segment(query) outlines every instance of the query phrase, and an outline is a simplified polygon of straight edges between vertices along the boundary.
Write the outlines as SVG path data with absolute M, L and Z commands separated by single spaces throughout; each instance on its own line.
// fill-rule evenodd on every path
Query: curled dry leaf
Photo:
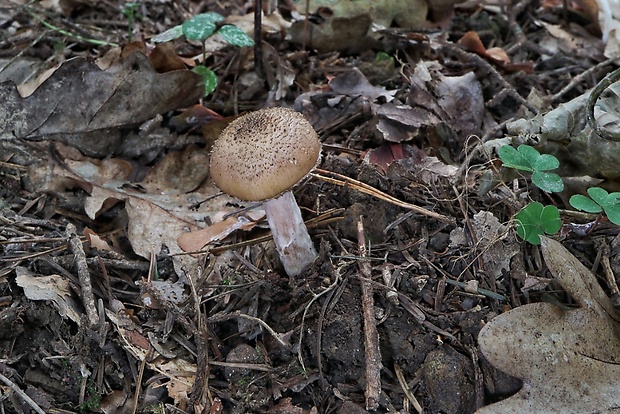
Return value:
M 80 316 L 82 311 L 72 295 L 72 291 L 69 280 L 59 275 L 42 276 L 31 273 L 27 268 L 19 266 L 15 270 L 17 275 L 16 280 L 17 285 L 24 289 L 24 294 L 29 300 L 38 301 L 47 301 L 52 303 L 61 317 L 66 318 L 68 317 L 74 322 L 79 325 L 81 320 Z
M 523 71 L 527 73 L 532 73 L 534 68 L 533 62 L 511 63 L 509 58 L 506 52 L 499 48 L 492 48 L 487 50 L 480 39 L 477 33 L 473 31 L 469 31 L 457 42 L 465 48 L 465 49 L 481 56 L 497 66 L 498 66 L 509 72 Z
M 233 212 L 234 208 L 225 206 L 230 199 L 226 196 L 215 197 L 220 191 L 205 179 L 205 173 L 208 169 L 208 160 L 205 154 L 190 146 L 181 151 L 172 151 L 156 163 L 141 182 L 132 182 L 131 177 L 134 173 L 129 162 L 113 158 L 100 160 L 79 156 L 77 160 L 65 157 L 63 161 L 66 169 L 52 163 L 52 170 L 37 171 L 38 176 L 54 177 L 51 183 L 40 180 L 36 181 L 39 188 L 52 192 L 63 192 L 63 188 L 57 186 L 60 182 L 64 186 L 74 186 L 78 185 L 91 195 L 85 201 L 84 209 L 87 215 L 93 219 L 100 214 L 119 202 L 125 202 L 124 207 L 128 217 L 127 236 L 136 254 L 148 259 L 154 253 L 159 253 L 163 250 L 171 254 L 182 253 L 176 241 L 180 235 L 188 231 L 197 230 L 202 222 L 218 222 L 223 214 Z M 172 259 L 178 274 L 185 274 L 186 270 L 197 268 L 197 259 L 188 255 L 179 255 Z
M 482 353 L 497 368 L 524 381 L 523 388 L 515 395 L 507 399 L 480 409 L 477 414 L 527 413 L 550 414 L 614 413 L 620 405 L 620 386 L 617 381 L 620 375 L 620 319 L 610 300 L 599 285 L 593 274 L 559 243 L 548 238 L 541 237 L 544 258 L 552 274 L 581 307 L 574 309 L 569 309 L 548 303 L 537 303 L 521 306 L 492 319 L 481 331 L 478 339 Z

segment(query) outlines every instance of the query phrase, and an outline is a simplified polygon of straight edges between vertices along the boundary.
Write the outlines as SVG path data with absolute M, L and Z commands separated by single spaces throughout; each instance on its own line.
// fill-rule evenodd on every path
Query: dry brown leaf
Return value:
M 462 45 L 466 50 L 477 54 L 485 58 L 485 59 L 509 72 L 523 71 L 527 73 L 532 73 L 534 69 L 533 62 L 511 63 L 509 58 L 505 51 L 504 51 L 499 48 L 494 48 L 487 50 L 478 36 L 477 32 L 469 31 L 462 36 L 458 41 L 458 44 Z
M 148 259 L 154 254 L 158 254 L 163 251 L 173 254 L 182 252 L 176 241 L 181 234 L 199 229 L 200 223 L 220 221 L 223 215 L 235 210 L 226 204 L 232 199 L 225 195 L 216 196 L 221 192 L 209 181 L 205 181 L 205 172 L 208 168 L 208 160 L 199 154 L 192 155 L 196 150 L 189 146 L 185 151 L 171 152 L 152 168 L 144 182 L 136 183 L 129 181 L 132 173 L 129 163 L 114 158 L 99 160 L 82 157 L 78 160 L 67 159 L 63 161 L 67 168 L 62 168 L 53 164 L 53 169 L 39 174 L 53 178 L 51 185 L 42 184 L 42 190 L 51 191 L 62 191 L 62 188 L 52 188 L 60 181 L 64 187 L 72 182 L 86 190 L 90 195 L 85 202 L 84 208 L 87 215 L 93 219 L 117 203 L 124 202 L 128 218 L 127 236 L 136 254 Z M 199 268 L 196 258 L 187 255 L 173 256 L 173 262 L 179 275 L 186 275 L 188 271 Z
M 50 139 L 64 142 L 90 155 L 107 156 L 114 153 L 122 146 L 123 137 L 118 128 L 137 125 L 159 114 L 196 103 L 203 93 L 200 76 L 188 70 L 184 70 L 158 74 L 152 67 L 147 57 L 139 53 L 134 53 L 120 64 L 114 65 L 104 71 L 88 60 L 79 58 L 69 60 L 62 65 L 27 98 L 21 97 L 11 82 L 0 83 L 0 135 L 0 139 L 11 139 L 20 138 L 38 140 Z
M 114 249 L 104 240 L 96 233 L 92 229 L 85 227 L 83 231 L 83 234 L 91 247 L 99 250 L 106 251 L 114 251 Z
M 392 102 L 397 91 L 395 90 L 387 90 L 383 87 L 378 87 L 371 84 L 360 70 L 356 68 L 354 68 L 337 76 L 330 80 L 329 85 L 330 89 L 337 93 L 350 96 L 364 96 L 373 101 L 381 97 L 385 98 L 387 102 Z
M 388 28 L 394 24 L 403 29 L 420 29 L 430 24 L 426 19 L 430 17 L 435 21 L 448 19 L 452 12 L 454 4 L 464 0 L 346 0 L 339 1 L 327 0 L 311 0 L 298 3 L 298 9 L 296 15 L 300 18 L 305 14 L 307 6 L 310 14 L 318 15 L 322 23 L 318 24 L 308 20 L 299 20 L 292 25 L 289 31 L 289 36 L 294 43 L 304 44 L 324 52 L 329 51 L 344 51 L 348 53 L 355 53 L 380 45 L 377 41 L 376 28 Z
M 244 230 L 248 231 L 255 227 L 256 223 L 265 216 L 264 210 L 253 210 L 242 216 L 232 216 L 225 219 L 205 228 L 182 234 L 177 241 L 180 248 L 187 252 L 194 252 L 202 250 L 207 245 L 216 241 L 220 241 L 232 233 L 237 230 Z
M 548 35 L 543 37 L 539 42 L 541 46 L 553 53 L 563 53 L 596 60 L 601 60 L 603 53 L 603 43 L 600 38 L 589 33 L 583 27 L 573 24 L 567 30 L 564 26 L 550 24 L 543 21 L 537 22 L 545 29 Z
M 476 414 L 531 414 L 575 414 L 616 412 L 620 404 L 620 386 L 617 381 L 620 375 L 620 319 L 610 300 L 600 286 L 593 274 L 559 243 L 541 236 L 543 256 L 550 270 L 556 279 L 581 307 L 574 309 L 563 308 L 549 303 L 535 303 L 521 306 L 498 316 L 490 321 L 481 331 L 478 339 L 481 351 L 490 362 L 499 369 L 523 380 L 524 386 L 517 394 L 507 399 L 480 409 Z
M 149 57 L 154 68 L 157 72 L 162 73 L 178 70 L 186 69 L 185 63 L 176 53 L 174 46 L 171 42 L 166 42 L 157 44 L 153 51 L 150 53 Z
M 31 300 L 51 301 L 58 312 L 64 319 L 68 317 L 79 326 L 81 317 L 83 313 L 78 304 L 71 294 L 72 290 L 68 279 L 59 275 L 42 276 L 33 274 L 25 267 L 18 266 L 15 270 L 16 274 L 16 282 L 24 291 L 24 295 Z

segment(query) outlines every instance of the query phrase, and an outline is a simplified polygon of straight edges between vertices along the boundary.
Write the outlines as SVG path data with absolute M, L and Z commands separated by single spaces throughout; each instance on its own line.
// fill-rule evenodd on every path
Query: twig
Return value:
M 79 279 L 81 287 L 81 293 L 83 304 L 85 308 L 90 329 L 97 326 L 99 322 L 99 317 L 97 314 L 91 279 L 85 254 L 82 243 L 77 235 L 75 225 L 71 224 L 67 224 L 66 233 L 69 238 L 69 243 L 71 250 L 74 255 Z
M 366 388 L 365 392 L 366 406 L 366 410 L 377 410 L 379 403 L 379 397 L 381 390 L 381 380 L 380 373 L 382 366 L 374 309 L 373 289 L 370 281 L 372 276 L 369 262 L 365 260 L 360 260 L 358 264 L 362 278 L 360 278 L 362 311 L 363 315 L 364 325 L 366 372 Z M 366 257 L 367 253 L 362 216 L 360 216 L 357 223 L 359 256 Z
M 20 398 L 24 400 L 36 413 L 41 414 L 45 414 L 45 411 L 40 408 L 35 401 L 34 401 L 24 392 L 15 384 L 6 377 L 0 373 L 0 381 L 1 381 L 17 394 L 18 394 Z
M 313 303 L 319 299 L 320 297 L 333 290 L 337 286 L 341 279 L 339 269 L 335 269 L 335 274 L 336 276 L 334 282 L 324 290 L 318 294 L 314 294 L 313 298 L 311 299 L 305 307 L 303 312 L 301 324 L 299 331 L 299 337 L 297 349 L 298 359 L 302 368 L 305 373 L 306 370 L 305 364 L 304 362 L 302 353 L 303 347 L 301 346 L 303 338 L 304 329 L 304 325 L 306 318 L 307 314 Z M 321 364 L 319 361 L 319 370 L 321 370 Z
M 394 369 L 396 376 L 403 391 L 405 395 L 410 402 L 418 413 L 423 413 L 423 409 L 419 402 L 409 388 L 403 374 L 402 370 L 398 364 L 394 364 Z
M 470 353 L 471 357 L 474 375 L 475 402 L 475 406 L 476 410 L 480 408 L 484 405 L 484 383 L 482 371 L 480 367 L 478 354 L 478 350 L 475 346 L 471 345 L 467 345 L 466 348 Z
M 510 96 L 535 114 L 538 114 L 539 111 L 534 107 L 523 97 L 519 94 L 511 84 L 507 82 L 504 78 L 491 64 L 481 57 L 474 53 L 468 52 L 456 45 L 448 42 L 443 42 L 442 45 L 446 50 L 451 52 L 458 56 L 461 59 L 465 61 L 471 61 L 488 72 L 490 72 L 493 76 L 502 86 L 502 91 L 505 91 L 506 95 Z
M 281 345 L 286 348 L 291 349 L 290 340 L 291 333 L 287 333 L 283 334 L 278 333 L 265 322 L 261 318 L 254 317 L 237 311 L 227 315 L 220 315 L 216 314 L 208 318 L 207 322 L 218 322 L 231 319 L 236 318 L 246 319 L 257 323 L 264 327 L 277 341 Z
M 356 180 L 334 172 L 320 169 L 315 169 L 315 173 L 311 173 L 311 176 L 319 179 L 339 186 L 348 187 L 396 205 L 439 220 L 443 222 L 454 224 L 455 220 L 446 216 L 439 214 L 416 205 L 404 202 L 379 190 L 369 185 Z M 329 175 L 336 177 L 336 178 L 329 177 Z
M 613 300 L 618 300 L 620 293 L 612 267 L 609 259 L 610 255 L 610 247 L 604 238 L 603 238 L 599 252 L 601 252 L 601 262 L 610 293 L 610 298 Z
M 597 121 L 594 116 L 594 108 L 598 99 L 607 87 L 620 80 L 620 68 L 611 72 L 596 85 L 592 90 L 588 99 L 586 109 L 586 117 L 588 124 L 597 135 L 602 138 L 611 141 L 620 142 L 620 133 L 610 131 L 601 126 L 599 126 Z
M 150 346 L 145 356 L 142 360 L 140 365 L 134 393 L 134 397 L 132 403 L 132 409 L 130 413 L 135 414 L 137 411 L 141 389 L 141 386 L 145 368 L 146 366 L 147 360 L 151 359 L 152 354 L 154 349 Z
M 262 79 L 264 78 L 263 62 L 262 61 L 263 57 L 262 48 L 262 0 L 255 0 L 254 23 L 254 69 L 257 75 Z
M 592 75 L 594 72 L 612 64 L 617 60 L 617 57 L 613 58 L 610 58 L 591 67 L 579 74 L 572 78 L 570 82 L 563 88 L 558 92 L 550 97 L 549 96 L 549 100 L 552 104 L 560 100 L 562 96 L 576 86 L 587 77 Z
M 226 367 L 247 369 L 250 370 L 254 370 L 264 372 L 274 372 L 274 368 L 266 364 L 242 363 L 237 362 L 233 362 L 217 361 L 214 360 L 209 362 L 212 365 Z

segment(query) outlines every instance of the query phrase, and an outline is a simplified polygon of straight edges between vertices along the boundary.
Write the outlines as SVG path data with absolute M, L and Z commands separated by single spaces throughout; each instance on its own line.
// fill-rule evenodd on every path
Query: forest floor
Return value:
M 0 235 L 0 408 L 2 412 L 205 413 L 348 413 L 381 412 L 470 413 L 515 394 L 523 383 L 492 366 L 477 339 L 482 328 L 500 314 L 538 302 L 583 304 L 558 283 L 544 248 L 523 241 L 515 231 L 514 215 L 531 201 L 560 208 L 563 229 L 554 237 L 601 280 L 608 295 L 618 294 L 612 278 L 618 264 L 618 228 L 604 217 L 571 215 L 568 197 L 587 188 L 568 176 L 606 178 L 611 189 L 616 178 L 595 160 L 571 150 L 569 123 L 585 123 L 585 110 L 560 120 L 567 129 L 551 152 L 558 158 L 567 189 L 551 195 L 537 188 L 528 177 L 502 167 L 497 150 L 503 145 L 536 142 L 536 132 L 506 139 L 515 120 L 528 120 L 584 94 L 612 70 L 590 2 L 532 1 L 508 2 L 470 1 L 419 15 L 381 9 L 383 2 L 359 2 L 354 10 L 312 9 L 306 22 L 304 2 L 283 2 L 263 16 L 261 64 L 257 71 L 253 47 L 234 47 L 212 38 L 205 43 L 205 65 L 218 76 L 213 93 L 202 97 L 202 79 L 188 69 L 203 62 L 202 44 L 181 37 L 156 48 L 152 38 L 200 13 L 217 12 L 253 37 L 254 2 L 233 1 L 88 1 L 0 2 Z M 301 276 L 288 277 L 280 264 L 260 205 L 223 196 L 209 179 L 209 150 L 222 129 L 238 114 L 275 105 L 299 110 L 313 125 L 323 145 L 321 163 L 293 190 L 320 256 Z M 387 27 L 366 36 L 371 26 L 419 19 L 423 28 Z M 529 346 L 519 339 L 513 346 Z

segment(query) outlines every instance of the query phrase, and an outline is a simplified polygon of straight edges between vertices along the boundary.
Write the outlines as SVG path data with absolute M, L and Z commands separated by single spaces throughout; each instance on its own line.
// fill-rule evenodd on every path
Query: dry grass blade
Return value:
M 447 223 L 455 223 L 454 219 L 415 205 L 401 201 L 394 197 L 384 193 L 369 185 L 356 180 L 334 172 L 320 169 L 314 169 L 315 173 L 311 173 L 311 176 L 319 179 L 339 186 L 348 187 L 398 206 L 404 208 L 414 211 L 418 213 L 441 221 Z

